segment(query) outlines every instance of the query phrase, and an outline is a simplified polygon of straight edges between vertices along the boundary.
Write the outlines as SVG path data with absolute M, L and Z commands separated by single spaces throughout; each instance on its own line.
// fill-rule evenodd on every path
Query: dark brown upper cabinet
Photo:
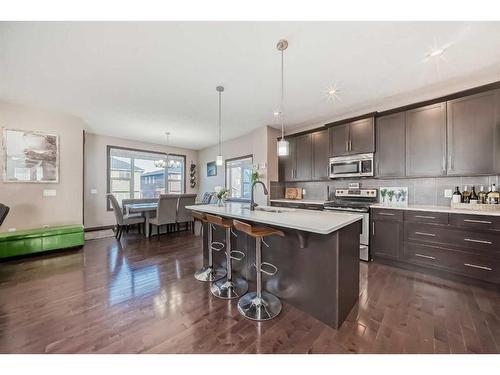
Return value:
M 499 95 L 499 90 L 494 90 L 453 100 L 447 102 L 448 160 L 447 175 L 472 175 L 491 174 L 499 171 L 497 163 L 500 145 L 498 143 L 500 114 Z
M 375 173 L 375 177 L 405 177 L 406 162 L 406 152 L 405 115 L 405 111 L 377 118 L 376 129 L 377 151 L 375 155 L 376 166 Z
M 374 120 L 373 116 L 344 124 L 334 126 L 330 128 L 330 156 L 334 157 L 339 156 L 362 153 L 370 153 L 375 151 Z
M 312 134 L 304 134 L 306 135 L 299 136 L 295 138 L 295 175 L 294 180 L 303 181 L 307 181 L 312 179 Z
M 441 176 L 446 175 L 446 103 L 435 104 L 406 111 L 406 176 L 411 177 L 418 177 Z
M 350 154 L 365 153 L 371 153 L 375 151 L 375 144 L 374 121 L 374 117 L 362 119 L 350 123 L 349 130 L 349 150 Z
M 349 124 L 342 124 L 329 128 L 330 146 L 330 155 L 331 157 L 347 155 L 349 154 Z
M 301 136 L 285 138 L 289 141 L 289 155 L 279 157 L 279 173 L 281 181 L 307 181 L 312 179 L 312 134 L 306 134 Z
M 287 139 L 289 143 L 289 155 L 285 156 L 279 156 L 279 177 L 280 181 L 294 181 L 296 163 L 295 165 L 295 161 L 296 157 L 295 152 L 295 138 L 288 137 Z
M 328 180 L 329 174 L 328 172 L 329 164 L 328 156 L 329 152 L 329 136 L 328 129 L 323 130 L 312 133 L 312 176 L 312 180 Z

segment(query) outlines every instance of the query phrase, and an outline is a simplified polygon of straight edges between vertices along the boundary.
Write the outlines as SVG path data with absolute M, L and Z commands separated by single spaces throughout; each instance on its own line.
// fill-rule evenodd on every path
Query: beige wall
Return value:
M 253 155 L 253 162 L 254 166 L 266 167 L 258 170 L 262 176 L 262 180 L 269 188 L 269 182 L 277 180 L 277 162 L 275 138 L 273 143 L 272 137 L 277 134 L 275 129 L 264 126 L 248 134 L 225 142 L 223 142 L 223 158 L 226 159 L 249 155 Z M 215 186 L 225 186 L 225 166 L 217 167 L 217 176 L 207 177 L 207 162 L 214 161 L 218 153 L 218 146 L 212 146 L 199 151 L 199 198 L 206 192 L 214 191 Z M 256 191 L 256 201 L 260 204 L 266 204 L 266 198 L 262 192 L 261 186 Z M 275 152 L 270 151 L 271 149 Z
M 6 183 L 0 180 L 0 202 L 10 206 L 10 212 L 0 229 L 1 233 L 15 227 L 17 230 L 40 227 L 47 225 L 76 224 L 82 223 L 82 180 L 83 158 L 83 140 L 82 133 L 85 124 L 79 119 L 75 117 L 0 101 L 0 128 L 19 129 L 45 132 L 59 135 L 60 153 L 60 168 L 59 172 L 60 182 L 56 184 L 22 183 Z M 43 197 L 43 189 L 56 189 L 56 197 Z M 3 153 L 0 162 L 0 168 L 3 177 Z
M 186 193 L 197 193 L 198 189 L 191 189 L 189 182 L 189 167 L 192 160 L 196 165 L 198 158 L 198 151 L 165 146 L 165 145 L 154 144 L 139 142 L 118 138 L 87 133 L 85 143 L 85 190 L 84 223 L 86 228 L 101 227 L 115 224 L 115 219 L 112 211 L 107 211 L 106 203 L 107 177 L 107 145 L 139 149 L 158 152 L 168 152 L 177 154 L 186 155 L 186 167 L 187 171 L 186 182 Z M 96 195 L 91 193 L 91 189 L 97 189 Z

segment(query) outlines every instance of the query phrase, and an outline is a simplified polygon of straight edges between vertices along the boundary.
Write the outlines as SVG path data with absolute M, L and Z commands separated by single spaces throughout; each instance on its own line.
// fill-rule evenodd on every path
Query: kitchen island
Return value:
M 251 211 L 248 204 L 238 203 L 227 203 L 222 206 L 214 205 L 195 205 L 185 207 L 191 210 L 262 225 L 278 228 L 286 234 L 284 238 L 275 236 L 267 237 L 265 241 L 269 247 L 262 246 L 262 259 L 277 266 L 278 272 L 272 276 L 263 275 L 263 288 L 275 295 L 285 302 L 309 314 L 335 328 L 339 327 L 357 301 L 359 293 L 359 239 L 362 216 L 355 214 L 272 207 L 257 207 L 256 211 Z M 233 270 L 241 275 L 252 285 L 255 280 L 255 240 L 241 232 L 236 231 L 232 238 L 232 249 L 241 251 L 246 255 L 241 262 L 233 262 Z M 222 267 L 225 263 L 225 253 L 221 251 L 214 253 L 214 265 Z M 203 252 L 205 264 L 208 258 L 208 229 L 204 227 Z M 224 242 L 224 229 L 215 227 L 212 240 Z

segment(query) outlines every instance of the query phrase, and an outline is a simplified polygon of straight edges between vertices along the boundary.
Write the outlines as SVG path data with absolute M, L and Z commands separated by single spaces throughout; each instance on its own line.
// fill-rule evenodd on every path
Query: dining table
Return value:
M 158 203 L 156 202 L 152 203 L 140 203 L 126 204 L 125 209 L 127 214 L 136 213 L 142 213 L 145 218 L 145 234 L 146 238 L 149 238 L 149 234 L 150 228 L 149 221 L 151 216 L 151 212 L 157 211 Z

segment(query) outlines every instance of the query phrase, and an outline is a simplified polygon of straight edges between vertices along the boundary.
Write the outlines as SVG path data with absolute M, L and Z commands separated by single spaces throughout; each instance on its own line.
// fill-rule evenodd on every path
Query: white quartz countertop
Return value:
M 254 222 L 320 234 L 329 234 L 357 221 L 362 220 L 363 216 L 358 214 L 344 213 L 324 211 L 317 211 L 302 209 L 278 208 L 284 212 L 250 211 L 248 203 L 240 203 L 232 202 L 225 204 L 221 207 L 215 204 L 186 206 L 186 208 L 191 210 L 238 219 L 244 221 L 246 220 Z M 276 206 L 271 208 L 277 209 Z
M 316 204 L 324 204 L 330 202 L 325 200 L 320 200 L 308 199 L 310 200 L 304 199 L 287 199 L 281 198 L 283 199 L 270 199 L 270 202 L 280 202 L 287 203 Z
M 396 206 L 390 206 L 379 204 L 374 204 L 369 207 L 373 208 L 390 209 L 406 210 L 421 211 L 434 212 L 451 213 L 460 214 L 481 215 L 496 216 L 500 216 L 500 210 L 492 211 L 483 211 L 467 209 L 463 209 L 453 208 L 446 206 L 420 205 Z

